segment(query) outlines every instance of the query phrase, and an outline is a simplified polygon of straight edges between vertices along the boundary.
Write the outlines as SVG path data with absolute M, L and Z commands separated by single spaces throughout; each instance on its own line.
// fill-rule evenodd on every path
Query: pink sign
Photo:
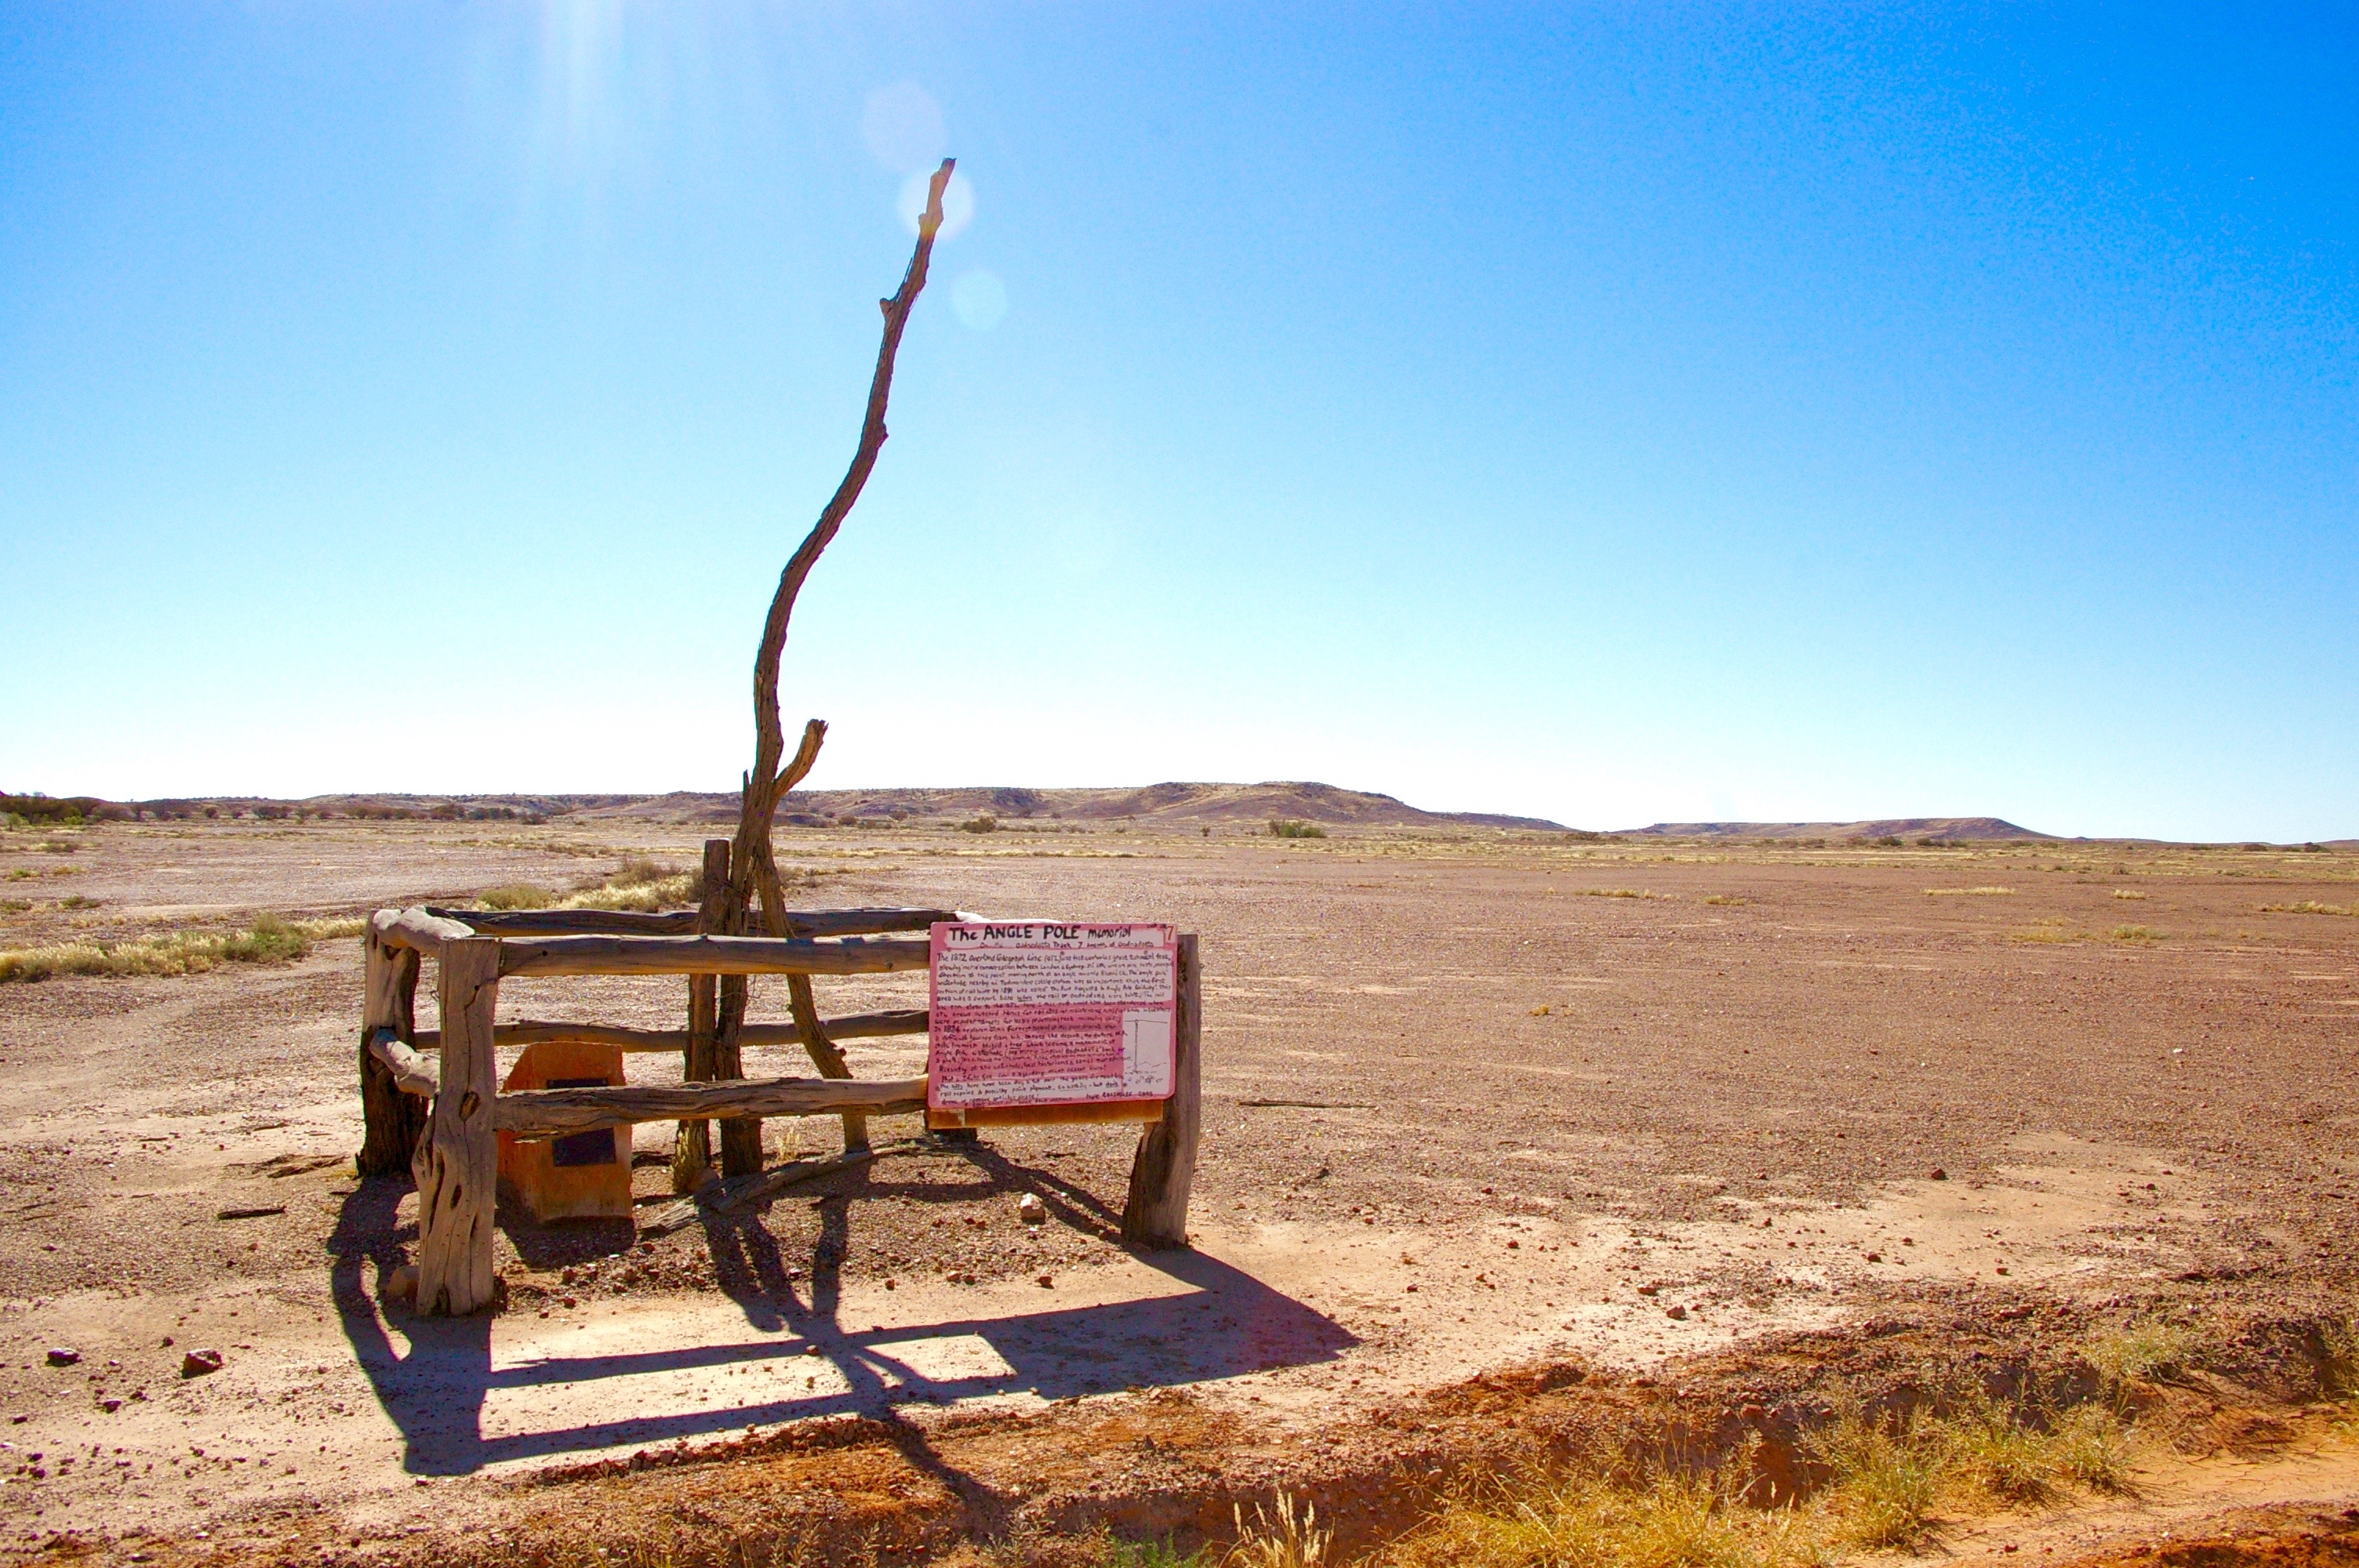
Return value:
M 1016 923 L 938 923 L 931 926 L 929 1105 L 939 1111 L 1164 1098 L 1171 1094 L 1178 946 L 1173 927 L 1167 925 Z

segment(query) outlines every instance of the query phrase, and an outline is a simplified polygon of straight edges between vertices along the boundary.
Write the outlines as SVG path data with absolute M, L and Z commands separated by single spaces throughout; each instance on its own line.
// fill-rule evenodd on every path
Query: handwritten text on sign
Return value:
M 1159 1098 L 1171 1095 L 1177 946 L 1173 928 L 1167 925 L 1021 923 L 938 923 L 931 927 L 929 1104 L 939 1110 Z

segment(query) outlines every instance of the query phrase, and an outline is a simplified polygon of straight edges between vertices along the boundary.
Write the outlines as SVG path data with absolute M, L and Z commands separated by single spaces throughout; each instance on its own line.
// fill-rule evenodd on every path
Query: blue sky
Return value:
M 802 601 L 786 660 L 786 715 L 834 726 L 814 785 L 1318 778 L 1441 807 L 1528 812 L 1578 824 L 1994 813 L 2049 832 L 2296 839 L 2359 832 L 2359 21 L 2348 8 L 1231 5 L 38 5 L 0 13 L 0 785 L 106 795 L 731 788 L 750 753 L 749 660 L 772 582 L 850 458 L 879 318 L 910 244 L 898 200 L 919 160 L 953 151 L 973 202 L 908 329 L 883 461 Z

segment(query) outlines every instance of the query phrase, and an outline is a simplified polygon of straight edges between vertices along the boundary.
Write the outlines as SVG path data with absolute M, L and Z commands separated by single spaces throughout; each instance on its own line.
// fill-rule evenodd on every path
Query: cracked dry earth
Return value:
M 912 1555 L 1024 1524 L 1216 1530 L 1233 1497 L 1321 1475 L 1437 1478 L 1553 1402 L 1668 1399 L 1691 1369 L 1818 1363 L 1905 1325 L 1930 1353 L 1994 1332 L 2027 1355 L 2142 1312 L 2287 1320 L 2350 1312 L 2359 1250 L 2359 921 L 2291 907 L 2351 907 L 2359 856 L 2049 843 L 1953 849 L 1744 847 L 1375 832 L 1288 842 L 1223 825 L 1212 834 L 782 831 L 781 858 L 817 879 L 810 904 L 940 903 L 997 914 L 1169 920 L 1203 937 L 1206 1115 L 1189 1253 L 1134 1256 L 1114 1242 L 1132 1138 L 1114 1128 L 1007 1130 L 970 1149 L 917 1144 L 741 1217 L 649 1237 L 620 1222 L 541 1227 L 503 1210 L 504 1313 L 456 1323 L 414 1320 L 379 1291 L 416 1238 L 407 1184 L 354 1182 L 359 945 L 328 940 L 303 961 L 165 979 L 71 979 L 0 989 L 0 1551 L 378 1552 L 526 1520 L 555 1474 L 645 1497 L 774 1473 L 872 1531 L 907 1515 Z M 633 853 L 692 864 L 699 826 L 561 818 L 548 825 L 127 825 L 0 839 L 19 903 L 0 915 L 7 947 L 463 898 L 484 885 L 594 879 Z M 509 981 L 500 1014 L 677 1026 L 678 980 Z M 2302 1482 L 2220 1508 L 2359 1502 L 2335 1437 L 2266 1379 L 2211 1396 L 2221 1410 L 2275 1407 L 2319 1458 Z M 922 976 L 820 982 L 825 1012 L 922 1004 Z M 669 1211 L 668 1125 L 638 1130 L 641 1224 Z M 1515 1412 L 1449 1401 L 1508 1368 L 1543 1369 Z M 848 1043 L 862 1075 L 922 1071 L 922 1040 Z M 832 1123 L 769 1124 L 772 1160 L 833 1148 Z M 785 1016 L 784 987 L 755 982 L 755 1017 Z M 2293 1476 L 2287 1444 L 2235 1462 Z M 220 1350 L 220 1371 L 182 1378 L 190 1348 Z M 632 1078 L 659 1082 L 678 1065 L 633 1055 Z M 1017 1222 L 1022 1193 L 1045 1200 L 1048 1224 Z

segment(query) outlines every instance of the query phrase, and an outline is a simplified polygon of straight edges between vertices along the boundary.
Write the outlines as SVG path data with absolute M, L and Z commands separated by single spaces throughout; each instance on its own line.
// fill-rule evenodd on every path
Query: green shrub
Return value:
M 1305 820 L 1278 818 L 1268 821 L 1268 832 L 1274 837 L 1290 839 L 1323 838 L 1328 836 L 1323 827 Z

